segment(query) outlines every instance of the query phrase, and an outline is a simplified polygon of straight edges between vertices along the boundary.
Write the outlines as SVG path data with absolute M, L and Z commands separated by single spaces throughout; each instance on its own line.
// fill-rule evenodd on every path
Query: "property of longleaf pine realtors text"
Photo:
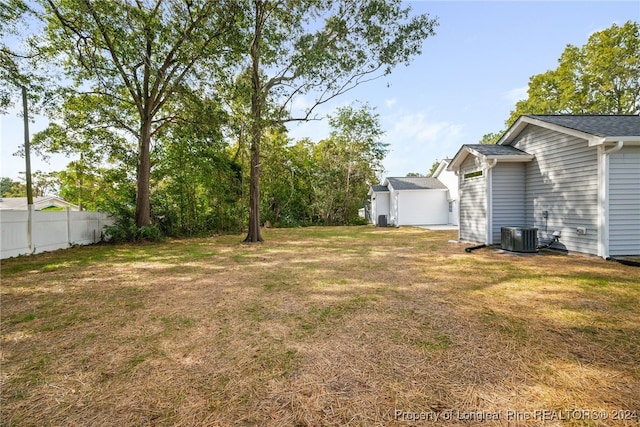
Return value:
M 466 411 L 452 410 L 436 412 L 436 411 L 415 412 L 395 410 L 394 415 L 395 420 L 410 421 L 471 421 L 478 422 L 498 420 L 517 421 L 561 421 L 578 420 L 589 421 L 602 420 L 627 421 L 639 419 L 638 410 L 594 410 L 578 409 L 556 410 L 544 410 L 522 411 L 508 409 L 503 411 Z

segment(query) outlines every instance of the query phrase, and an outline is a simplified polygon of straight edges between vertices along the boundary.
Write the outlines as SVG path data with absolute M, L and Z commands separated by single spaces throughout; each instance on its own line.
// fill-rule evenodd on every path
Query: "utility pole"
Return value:
M 23 113 L 24 119 L 24 139 L 25 151 L 26 173 L 26 182 L 27 202 L 28 212 L 27 235 L 27 240 L 29 251 L 33 252 L 32 235 L 33 213 L 33 198 L 31 173 L 30 154 L 29 122 L 28 108 L 27 103 L 27 94 L 26 87 L 22 86 Z

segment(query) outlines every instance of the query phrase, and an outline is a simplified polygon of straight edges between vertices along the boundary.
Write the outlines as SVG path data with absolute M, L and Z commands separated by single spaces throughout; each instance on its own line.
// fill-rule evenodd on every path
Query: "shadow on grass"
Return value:
M 129 425 L 151 424 L 346 425 L 392 425 L 394 409 L 438 408 L 488 410 L 587 407 L 623 408 L 637 404 L 640 359 L 637 307 L 640 299 L 636 270 L 590 258 L 549 256 L 507 257 L 487 250 L 465 255 L 463 246 L 446 243 L 455 233 L 408 229 L 379 230 L 368 226 L 265 230 L 265 244 L 243 246 L 240 236 L 172 241 L 154 245 L 133 245 L 78 248 L 3 262 L 3 310 L 1 331 L 6 379 L 2 416 L 10 424 L 34 425 L 45 418 L 52 424 L 86 425 L 88 420 Z

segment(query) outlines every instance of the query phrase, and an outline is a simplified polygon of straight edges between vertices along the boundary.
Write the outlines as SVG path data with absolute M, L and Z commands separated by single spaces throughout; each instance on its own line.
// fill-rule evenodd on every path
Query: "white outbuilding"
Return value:
M 449 224 L 449 192 L 447 187 L 436 178 L 428 177 L 387 177 L 382 185 L 372 186 L 369 192 L 371 199 L 371 220 L 376 225 L 382 226 L 389 225 L 393 226 L 416 225 L 442 225 Z

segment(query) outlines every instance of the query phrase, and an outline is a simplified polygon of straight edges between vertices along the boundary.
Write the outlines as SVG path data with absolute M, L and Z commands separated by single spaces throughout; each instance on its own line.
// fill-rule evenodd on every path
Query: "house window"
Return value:
M 448 203 L 448 209 L 449 213 L 452 213 L 453 211 L 453 203 L 454 202 L 450 201 Z
M 481 170 L 477 171 L 464 174 L 464 179 L 469 179 L 477 177 L 481 177 L 483 175 L 483 171 Z

